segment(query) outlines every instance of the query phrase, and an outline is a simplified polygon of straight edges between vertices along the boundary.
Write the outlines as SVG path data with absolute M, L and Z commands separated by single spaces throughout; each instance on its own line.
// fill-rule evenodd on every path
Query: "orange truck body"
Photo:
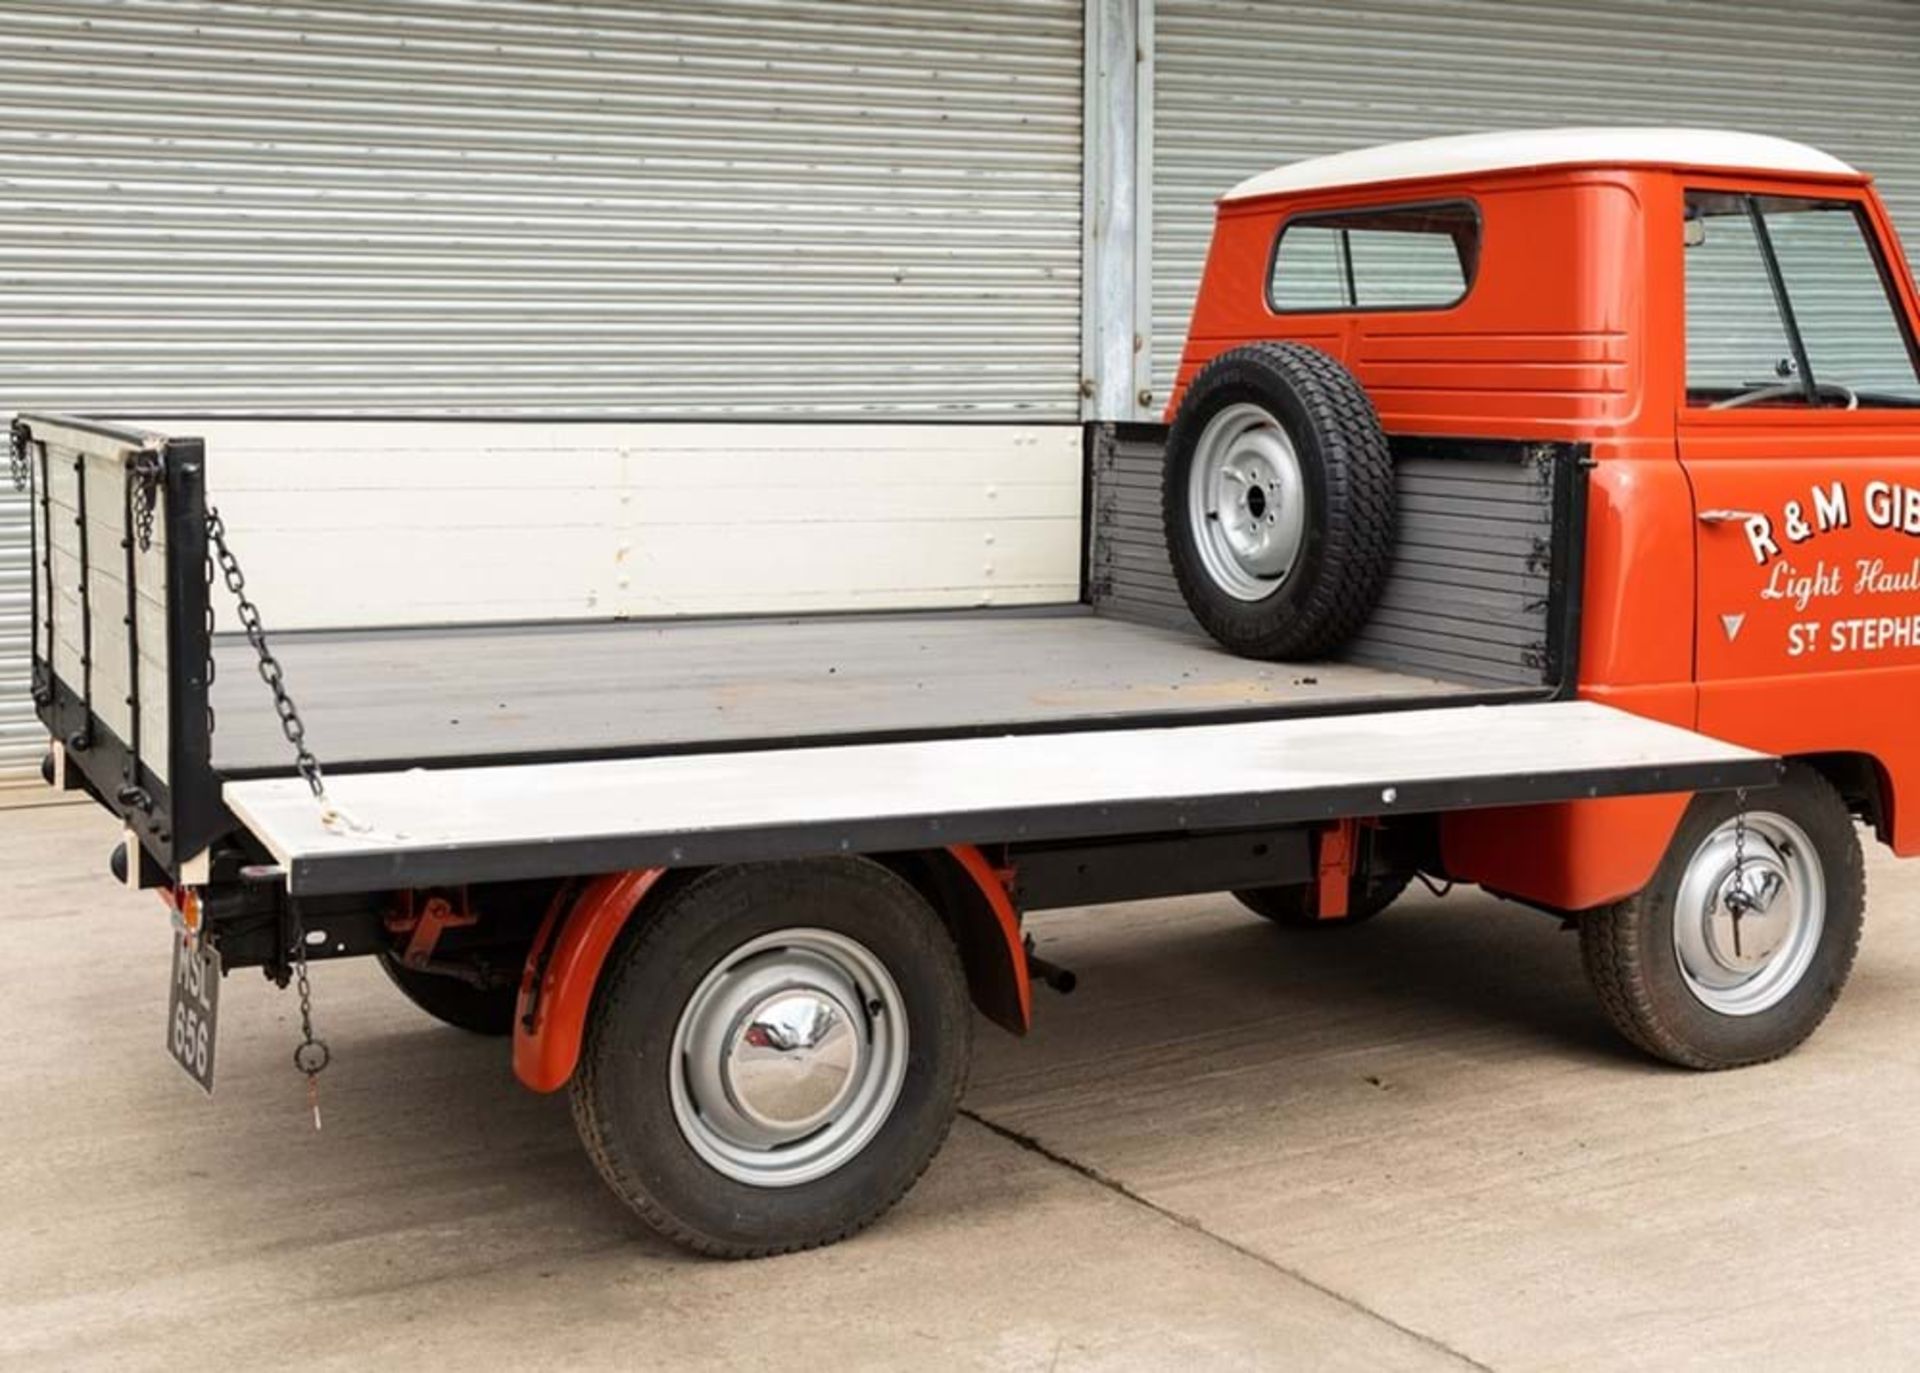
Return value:
M 1783 757 L 1813 757 L 1872 778 L 1871 812 L 1883 838 L 1902 856 L 1920 852 L 1920 711 L 1920 408 L 1706 408 L 1687 400 L 1684 207 L 1689 190 L 1852 201 L 1877 242 L 1911 351 L 1920 302 L 1885 208 L 1866 176 L 1677 166 L 1564 164 L 1224 199 L 1167 416 L 1171 419 L 1195 373 L 1219 352 L 1257 340 L 1294 340 L 1334 355 L 1361 380 L 1391 436 L 1567 441 L 1588 446 L 1591 461 L 1578 684 L 1580 695 Z M 1477 270 L 1463 298 L 1448 308 L 1277 313 L 1266 287 L 1280 229 L 1294 215 L 1437 202 L 1471 202 L 1482 224 Z M 1649 880 L 1688 798 L 1655 796 L 1452 813 L 1442 818 L 1442 854 L 1451 875 L 1559 909 L 1580 910 L 1631 895 Z

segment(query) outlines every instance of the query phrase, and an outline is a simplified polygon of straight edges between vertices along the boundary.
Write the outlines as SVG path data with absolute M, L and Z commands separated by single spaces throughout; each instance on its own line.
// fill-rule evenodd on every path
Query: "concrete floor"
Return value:
M 1742 1366 L 1896 1368 L 1920 1362 L 1920 878 L 1874 852 L 1869 936 L 1849 994 L 1820 1036 L 1785 1064 L 1710 1078 L 1657 1068 L 1617 1045 L 1584 991 L 1572 940 L 1547 920 L 1470 892 L 1408 899 L 1368 928 L 1286 936 L 1213 897 L 1037 919 L 1044 950 L 1081 972 L 1080 993 L 1041 1001 L 1037 1034 L 1020 1044 L 984 1027 L 967 1114 L 922 1186 L 872 1232 L 833 1250 L 743 1266 L 691 1260 L 655 1241 L 611 1202 L 576 1145 L 564 1098 L 534 1098 L 513 1084 L 502 1048 L 430 1023 L 363 962 L 316 970 L 316 1016 L 337 1057 L 324 1083 L 325 1133 L 312 1134 L 294 1070 L 295 1003 L 247 972 L 226 982 L 217 1098 L 204 1100 L 162 1054 L 168 927 L 153 899 L 120 892 L 102 867 L 112 831 L 89 807 L 0 812 L 0 866 L 15 894 L 0 935 L 0 1365 L 26 1367 L 745 1366 L 1061 1368 Z

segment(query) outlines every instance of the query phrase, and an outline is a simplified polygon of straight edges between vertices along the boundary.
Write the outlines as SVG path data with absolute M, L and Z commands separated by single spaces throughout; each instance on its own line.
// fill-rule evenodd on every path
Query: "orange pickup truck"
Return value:
M 369 955 L 430 1015 L 510 1042 L 513 1071 L 532 1091 L 570 1091 L 582 1140 L 615 1195 L 664 1233 L 701 1252 L 744 1258 L 849 1236 L 898 1201 L 940 1148 L 964 1087 L 976 1015 L 1018 1035 L 1031 1023 L 1034 982 L 1071 989 L 1024 928 L 1028 912 L 1180 893 L 1228 892 L 1278 926 L 1336 928 L 1377 914 L 1412 881 L 1471 881 L 1572 922 L 1605 1014 L 1648 1054 L 1694 1068 L 1732 1068 L 1789 1052 L 1838 998 L 1859 945 L 1864 901 L 1859 819 L 1902 854 L 1919 850 L 1920 725 L 1910 702 L 1920 671 L 1920 302 L 1869 178 L 1814 150 L 1768 137 L 1683 130 L 1567 130 L 1432 140 L 1298 163 L 1257 176 L 1226 194 L 1165 426 L 1089 426 L 1083 598 L 1076 606 L 818 618 L 276 633 L 245 585 L 246 529 L 226 526 L 206 491 L 220 454 L 194 437 L 66 416 L 22 415 L 12 428 L 14 480 L 32 493 L 34 697 L 52 736 L 48 782 L 88 793 L 124 825 L 114 870 L 162 897 L 176 924 L 169 1050 L 210 1091 L 224 974 L 251 966 L 301 997 L 296 1065 L 316 1099 L 330 1050 L 309 964 Z M 243 635 L 215 634 L 214 603 L 232 595 Z

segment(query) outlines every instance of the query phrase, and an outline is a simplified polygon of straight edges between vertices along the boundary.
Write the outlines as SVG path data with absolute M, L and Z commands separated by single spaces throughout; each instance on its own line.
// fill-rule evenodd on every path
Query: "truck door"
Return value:
M 1879 728 L 1908 729 L 1920 683 L 1920 661 L 1920 380 L 1908 286 L 1893 275 L 1898 258 L 1881 244 L 1877 206 L 1860 191 L 1812 197 L 1694 189 L 1686 195 L 1686 383 L 1678 440 L 1696 505 L 1696 666 L 1702 731 L 1783 752 L 1867 746 L 1845 742 Z

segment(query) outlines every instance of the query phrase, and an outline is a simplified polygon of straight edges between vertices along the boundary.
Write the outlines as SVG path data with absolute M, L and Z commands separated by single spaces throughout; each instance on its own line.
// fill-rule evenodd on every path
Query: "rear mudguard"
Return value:
M 593 878 L 569 897 L 564 891 L 549 908 L 525 964 L 514 1031 L 513 1064 L 517 1079 L 535 1092 L 554 1092 L 568 1083 L 578 1062 L 593 996 L 609 955 L 628 921 L 669 870 L 652 868 L 606 874 Z M 973 846 L 954 846 L 946 851 L 981 900 L 941 912 L 951 922 L 968 926 L 954 931 L 965 955 L 974 999 L 984 1013 L 1019 1034 L 1030 1024 L 1031 988 L 1017 915 L 1000 874 Z M 996 956 L 983 968 L 982 951 L 991 949 Z M 990 922 L 971 913 L 981 908 L 992 917 Z

